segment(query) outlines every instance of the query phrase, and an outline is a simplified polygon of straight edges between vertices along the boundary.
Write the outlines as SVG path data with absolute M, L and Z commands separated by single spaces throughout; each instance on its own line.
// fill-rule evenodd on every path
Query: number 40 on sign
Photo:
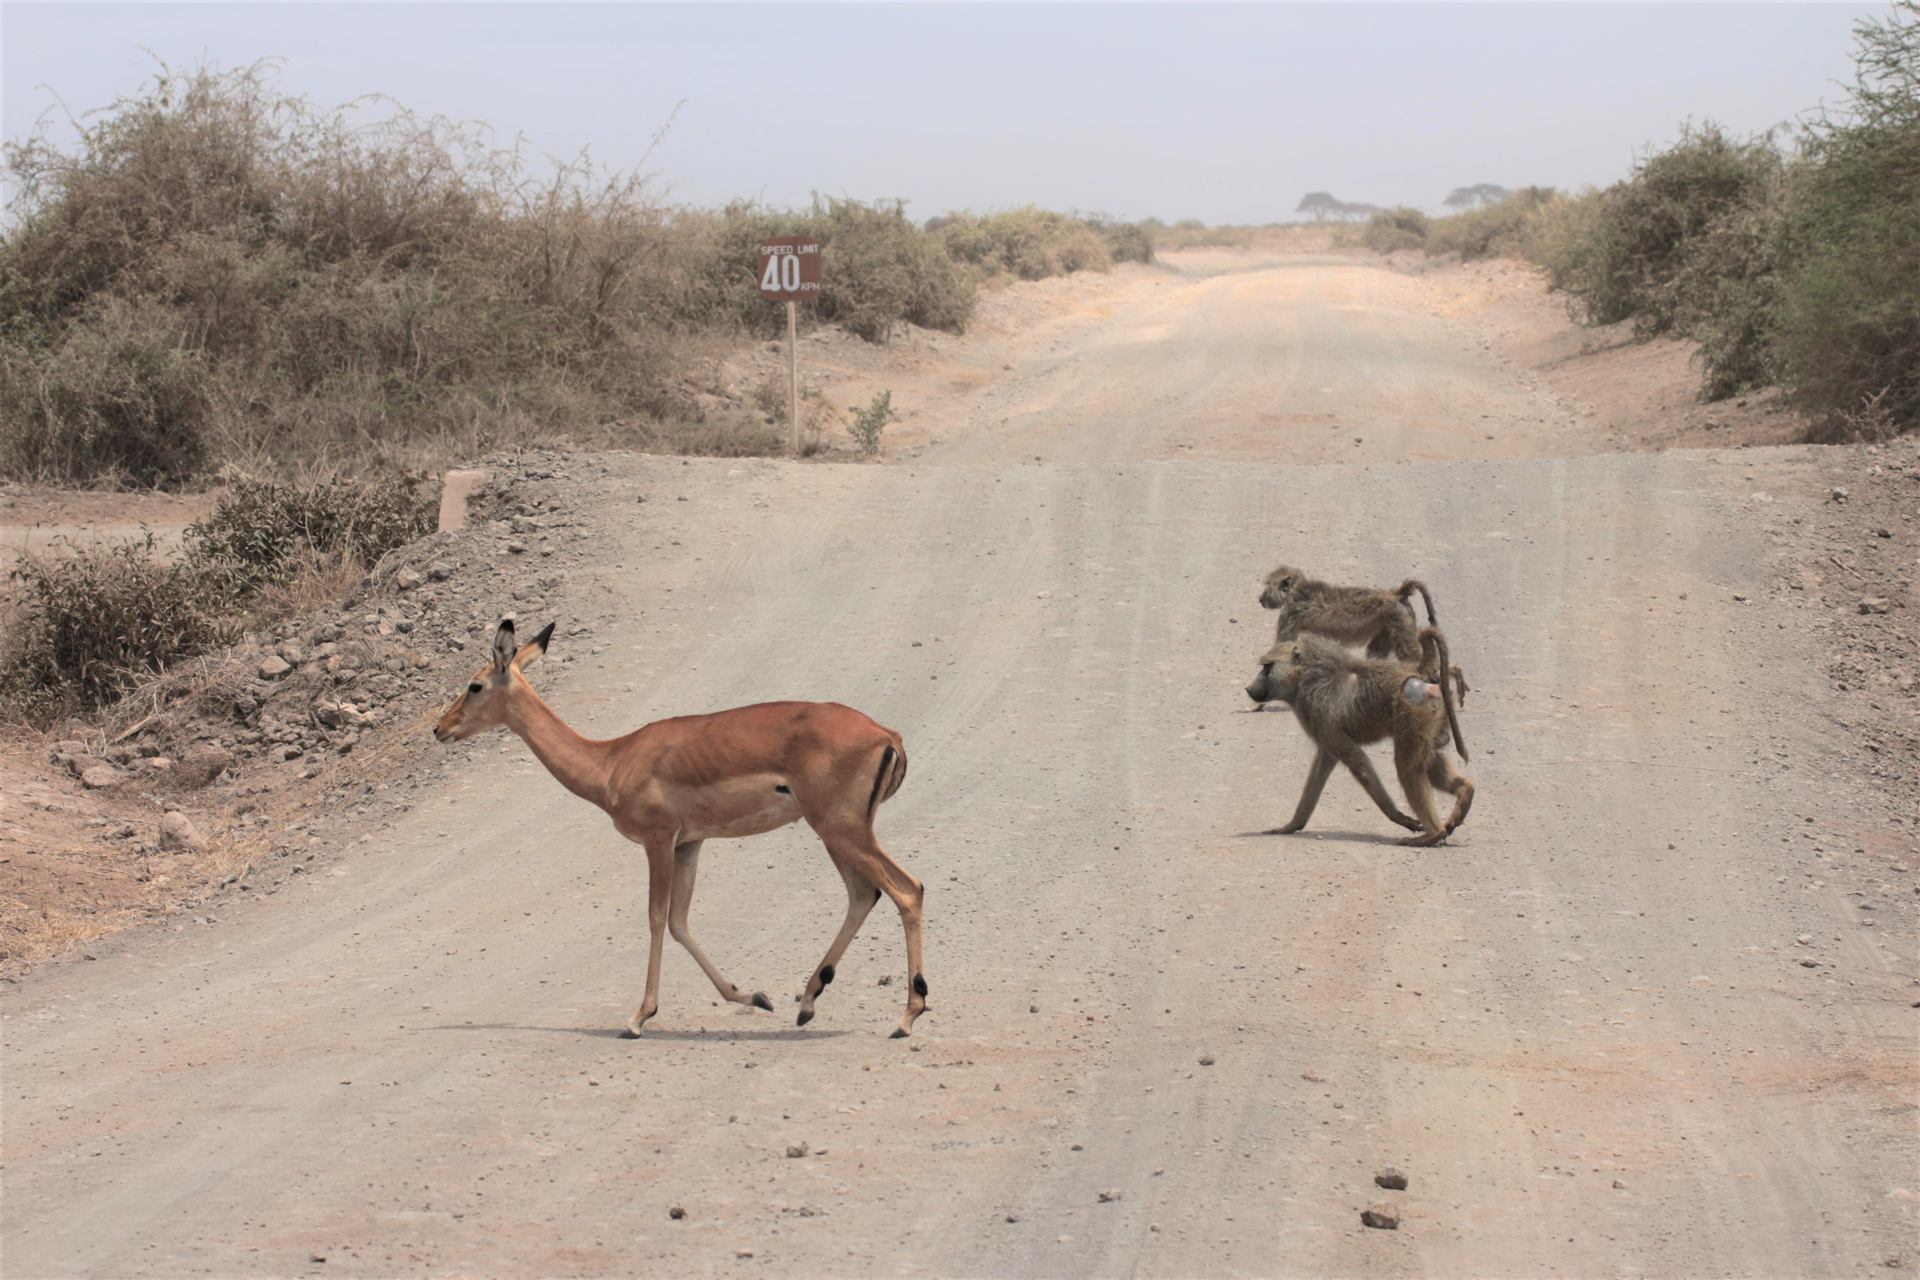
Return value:
M 760 245 L 759 293 L 766 299 L 778 301 L 797 301 L 818 295 L 823 279 L 823 262 L 820 243 L 813 238 L 794 236 L 770 240 Z

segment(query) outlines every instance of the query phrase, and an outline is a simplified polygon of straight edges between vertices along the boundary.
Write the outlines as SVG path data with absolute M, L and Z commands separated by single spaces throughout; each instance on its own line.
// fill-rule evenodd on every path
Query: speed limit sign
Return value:
M 824 274 L 820 242 L 816 238 L 795 235 L 770 239 L 760 244 L 756 259 L 759 293 L 763 299 L 786 302 L 789 357 L 789 397 L 791 446 L 796 456 L 801 452 L 797 368 L 797 302 L 820 296 Z
M 823 261 L 820 242 L 814 238 L 802 236 L 788 236 L 768 240 L 759 246 L 757 260 L 760 297 L 768 300 L 793 302 L 817 297 L 821 291 L 823 278 Z

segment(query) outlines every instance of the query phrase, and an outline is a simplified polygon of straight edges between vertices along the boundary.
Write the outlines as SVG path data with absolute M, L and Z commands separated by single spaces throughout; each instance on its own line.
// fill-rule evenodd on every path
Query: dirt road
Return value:
M 1916 1238 L 1914 834 L 1827 764 L 1841 738 L 1816 657 L 1771 597 L 1753 494 L 1798 464 L 1798 450 L 1589 457 L 1598 433 L 1422 305 L 1419 281 L 1336 260 L 1227 268 L 1208 260 L 1107 285 L 1129 305 L 1061 319 L 950 407 L 936 442 L 898 466 L 858 467 L 615 458 L 568 499 L 592 524 L 540 688 L 578 728 L 605 736 L 659 716 L 789 695 L 844 700 L 905 734 L 913 770 L 878 824 L 883 842 L 927 883 L 929 1012 L 911 1041 L 888 1041 L 904 981 L 898 921 L 875 912 L 804 1032 L 790 1002 L 840 920 L 842 886 L 805 830 L 709 846 L 693 916 L 703 946 L 737 982 L 775 994 L 775 1015 L 721 1005 L 687 954 L 669 946 L 661 1012 L 639 1043 L 614 1039 L 641 993 L 646 925 L 643 859 L 506 737 L 427 751 L 318 837 L 315 873 L 210 925 L 126 936 L 34 973 L 4 997 L 4 1274 L 1811 1275 L 1913 1268 Z M 1308 836 L 1252 837 L 1290 812 L 1307 757 L 1289 716 L 1250 712 L 1241 690 L 1271 625 L 1253 601 L 1259 576 L 1282 556 L 1354 581 L 1426 577 L 1476 691 L 1463 718 L 1481 798 L 1453 844 L 1408 851 L 1348 779 L 1335 779 Z M 1381 1199 L 1401 1206 L 1398 1232 L 1362 1228 L 1359 1211 Z M 1389 1164 L 1410 1178 L 1400 1194 L 1371 1184 Z

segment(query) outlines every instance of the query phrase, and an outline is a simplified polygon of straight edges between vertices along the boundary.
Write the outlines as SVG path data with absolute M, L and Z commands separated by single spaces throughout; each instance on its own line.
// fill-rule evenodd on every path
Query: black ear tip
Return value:
M 498 626 L 500 630 L 510 633 L 514 632 L 514 621 L 510 616 L 502 619 Z
M 535 638 L 534 643 L 538 644 L 543 652 L 547 649 L 555 628 L 555 623 L 549 622 L 545 627 Z

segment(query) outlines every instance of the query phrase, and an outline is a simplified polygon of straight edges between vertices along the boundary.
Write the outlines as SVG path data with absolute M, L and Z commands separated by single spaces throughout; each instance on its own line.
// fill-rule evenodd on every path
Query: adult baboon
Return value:
M 1260 598 L 1261 606 L 1278 611 L 1275 638 L 1277 644 L 1307 634 L 1321 635 L 1347 644 L 1362 645 L 1370 658 L 1395 658 L 1408 663 L 1423 662 L 1417 619 L 1408 597 L 1417 591 L 1425 604 L 1429 628 L 1438 624 L 1430 591 L 1422 581 L 1408 578 L 1394 590 L 1339 586 L 1316 580 L 1295 567 L 1281 565 L 1267 575 Z M 1463 704 L 1470 689 L 1458 667 L 1450 668 L 1458 702 Z M 1430 678 L 1438 679 L 1438 671 L 1429 671 Z
M 1472 781 L 1455 769 L 1442 752 L 1450 730 L 1463 762 L 1467 760 L 1448 681 L 1433 679 L 1427 671 L 1447 671 L 1449 664 L 1443 635 L 1430 626 L 1416 633 L 1423 660 L 1420 666 L 1391 659 L 1361 658 L 1325 638 L 1309 634 L 1273 646 L 1246 692 L 1257 704 L 1279 699 L 1289 702 L 1300 725 L 1316 745 L 1316 755 L 1292 820 L 1267 834 L 1288 834 L 1304 829 L 1336 764 L 1345 764 L 1385 815 L 1395 823 L 1421 833 L 1400 843 L 1428 847 L 1445 839 L 1465 820 L 1475 792 Z M 1397 809 L 1362 748 L 1389 736 L 1393 740 L 1396 771 L 1416 820 Z M 1454 808 L 1445 825 L 1439 821 L 1432 792 L 1436 786 L 1454 796 Z

